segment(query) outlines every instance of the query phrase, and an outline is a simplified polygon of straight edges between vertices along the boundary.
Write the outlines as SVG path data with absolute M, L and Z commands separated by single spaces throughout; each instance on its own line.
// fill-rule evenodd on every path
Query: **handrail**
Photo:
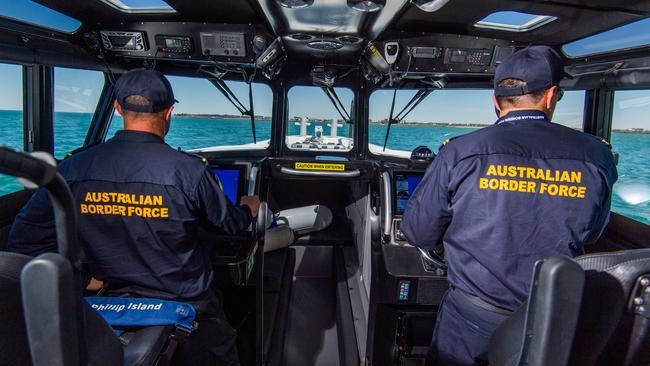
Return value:
M 383 172 L 381 176 L 382 183 L 381 188 L 380 195 L 381 201 L 382 219 L 381 226 L 382 226 L 384 235 L 390 235 L 391 231 L 392 219 L 392 201 L 391 180 L 389 172 Z

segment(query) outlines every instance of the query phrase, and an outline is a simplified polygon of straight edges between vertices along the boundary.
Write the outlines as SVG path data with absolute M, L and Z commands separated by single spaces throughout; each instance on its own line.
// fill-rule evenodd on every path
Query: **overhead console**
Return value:
M 223 24 L 188 23 L 142 22 L 123 25 L 103 25 L 98 29 L 99 39 L 103 51 L 112 56 L 138 58 L 163 58 L 198 61 L 214 61 L 244 64 L 255 64 L 257 56 L 264 52 L 273 39 L 264 32 L 262 28 L 251 25 Z M 90 37 L 86 36 L 87 42 Z
M 366 60 L 382 75 L 392 74 L 398 77 L 410 77 L 415 78 L 430 75 L 446 75 L 474 73 L 479 74 L 490 74 L 494 72 L 498 64 L 517 49 L 513 43 L 494 39 L 444 34 L 415 36 L 401 35 L 396 39 L 379 42 L 368 47 L 364 55 Z

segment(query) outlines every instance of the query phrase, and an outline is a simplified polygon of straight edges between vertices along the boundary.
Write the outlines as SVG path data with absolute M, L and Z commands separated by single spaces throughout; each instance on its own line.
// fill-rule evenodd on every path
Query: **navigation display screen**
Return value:
M 396 215 L 403 215 L 404 211 L 411 196 L 422 179 L 424 173 L 395 173 L 394 188 L 394 199 L 395 203 L 394 207 Z
M 244 167 L 240 168 L 216 168 L 211 170 L 219 180 L 223 191 L 226 196 L 234 205 L 238 204 L 240 199 L 243 194 L 245 176 Z
M 110 41 L 114 48 L 115 47 L 123 48 L 128 47 L 135 47 L 135 37 L 131 36 L 109 36 Z
M 165 40 L 165 44 L 167 48 L 183 48 L 183 43 L 181 39 L 175 38 L 166 38 Z

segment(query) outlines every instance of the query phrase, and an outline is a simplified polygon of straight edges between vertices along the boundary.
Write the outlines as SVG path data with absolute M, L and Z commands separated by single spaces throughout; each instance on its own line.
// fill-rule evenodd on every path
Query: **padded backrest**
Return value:
M 584 283 L 584 273 L 576 262 L 564 256 L 556 256 L 536 263 L 531 283 L 531 288 L 528 300 L 497 329 L 493 336 L 490 346 L 489 357 L 491 365 L 566 365 L 571 351 L 571 344 L 577 325 Z
M 76 365 L 85 360 L 83 364 L 101 366 L 123 364 L 123 353 L 121 344 L 118 338 L 104 321 L 76 292 L 72 266 L 63 256 L 55 253 L 47 253 L 33 259 L 23 267 L 21 278 L 21 286 L 25 317 L 32 361 L 34 365 Z M 83 329 L 78 329 L 77 318 L 77 308 L 82 314 Z M 80 353 L 82 349 L 87 351 L 86 357 Z M 83 342 L 80 348 L 79 339 Z
M 628 350 L 630 337 L 635 316 L 627 308 L 633 288 L 639 276 L 650 273 L 650 249 L 638 249 L 615 252 L 592 254 L 579 257 L 576 261 L 585 269 L 586 278 L 583 304 L 570 360 L 572 364 L 589 365 L 606 365 L 623 364 Z
M 5 365 L 31 365 L 31 363 L 21 300 L 20 281 L 20 274 L 22 269 L 31 259 L 31 257 L 19 254 L 6 252 L 0 252 L 0 324 L 3 324 L 0 328 L 0 364 Z

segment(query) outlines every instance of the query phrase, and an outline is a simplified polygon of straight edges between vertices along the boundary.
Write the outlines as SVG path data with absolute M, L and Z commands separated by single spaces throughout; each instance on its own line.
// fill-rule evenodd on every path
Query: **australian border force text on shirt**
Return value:
M 80 213 L 86 215 L 115 215 L 131 217 L 133 216 L 145 218 L 160 218 L 164 219 L 169 217 L 169 208 L 163 205 L 163 197 L 159 195 L 134 194 L 115 192 L 88 192 L 84 195 L 84 199 L 80 206 Z
M 511 165 L 489 165 L 483 177 L 479 178 L 479 188 L 481 189 L 528 193 L 552 196 L 557 197 L 564 197 L 581 199 L 585 198 L 587 187 L 580 185 L 582 182 L 582 172 L 578 170 L 567 170 L 545 169 Z

